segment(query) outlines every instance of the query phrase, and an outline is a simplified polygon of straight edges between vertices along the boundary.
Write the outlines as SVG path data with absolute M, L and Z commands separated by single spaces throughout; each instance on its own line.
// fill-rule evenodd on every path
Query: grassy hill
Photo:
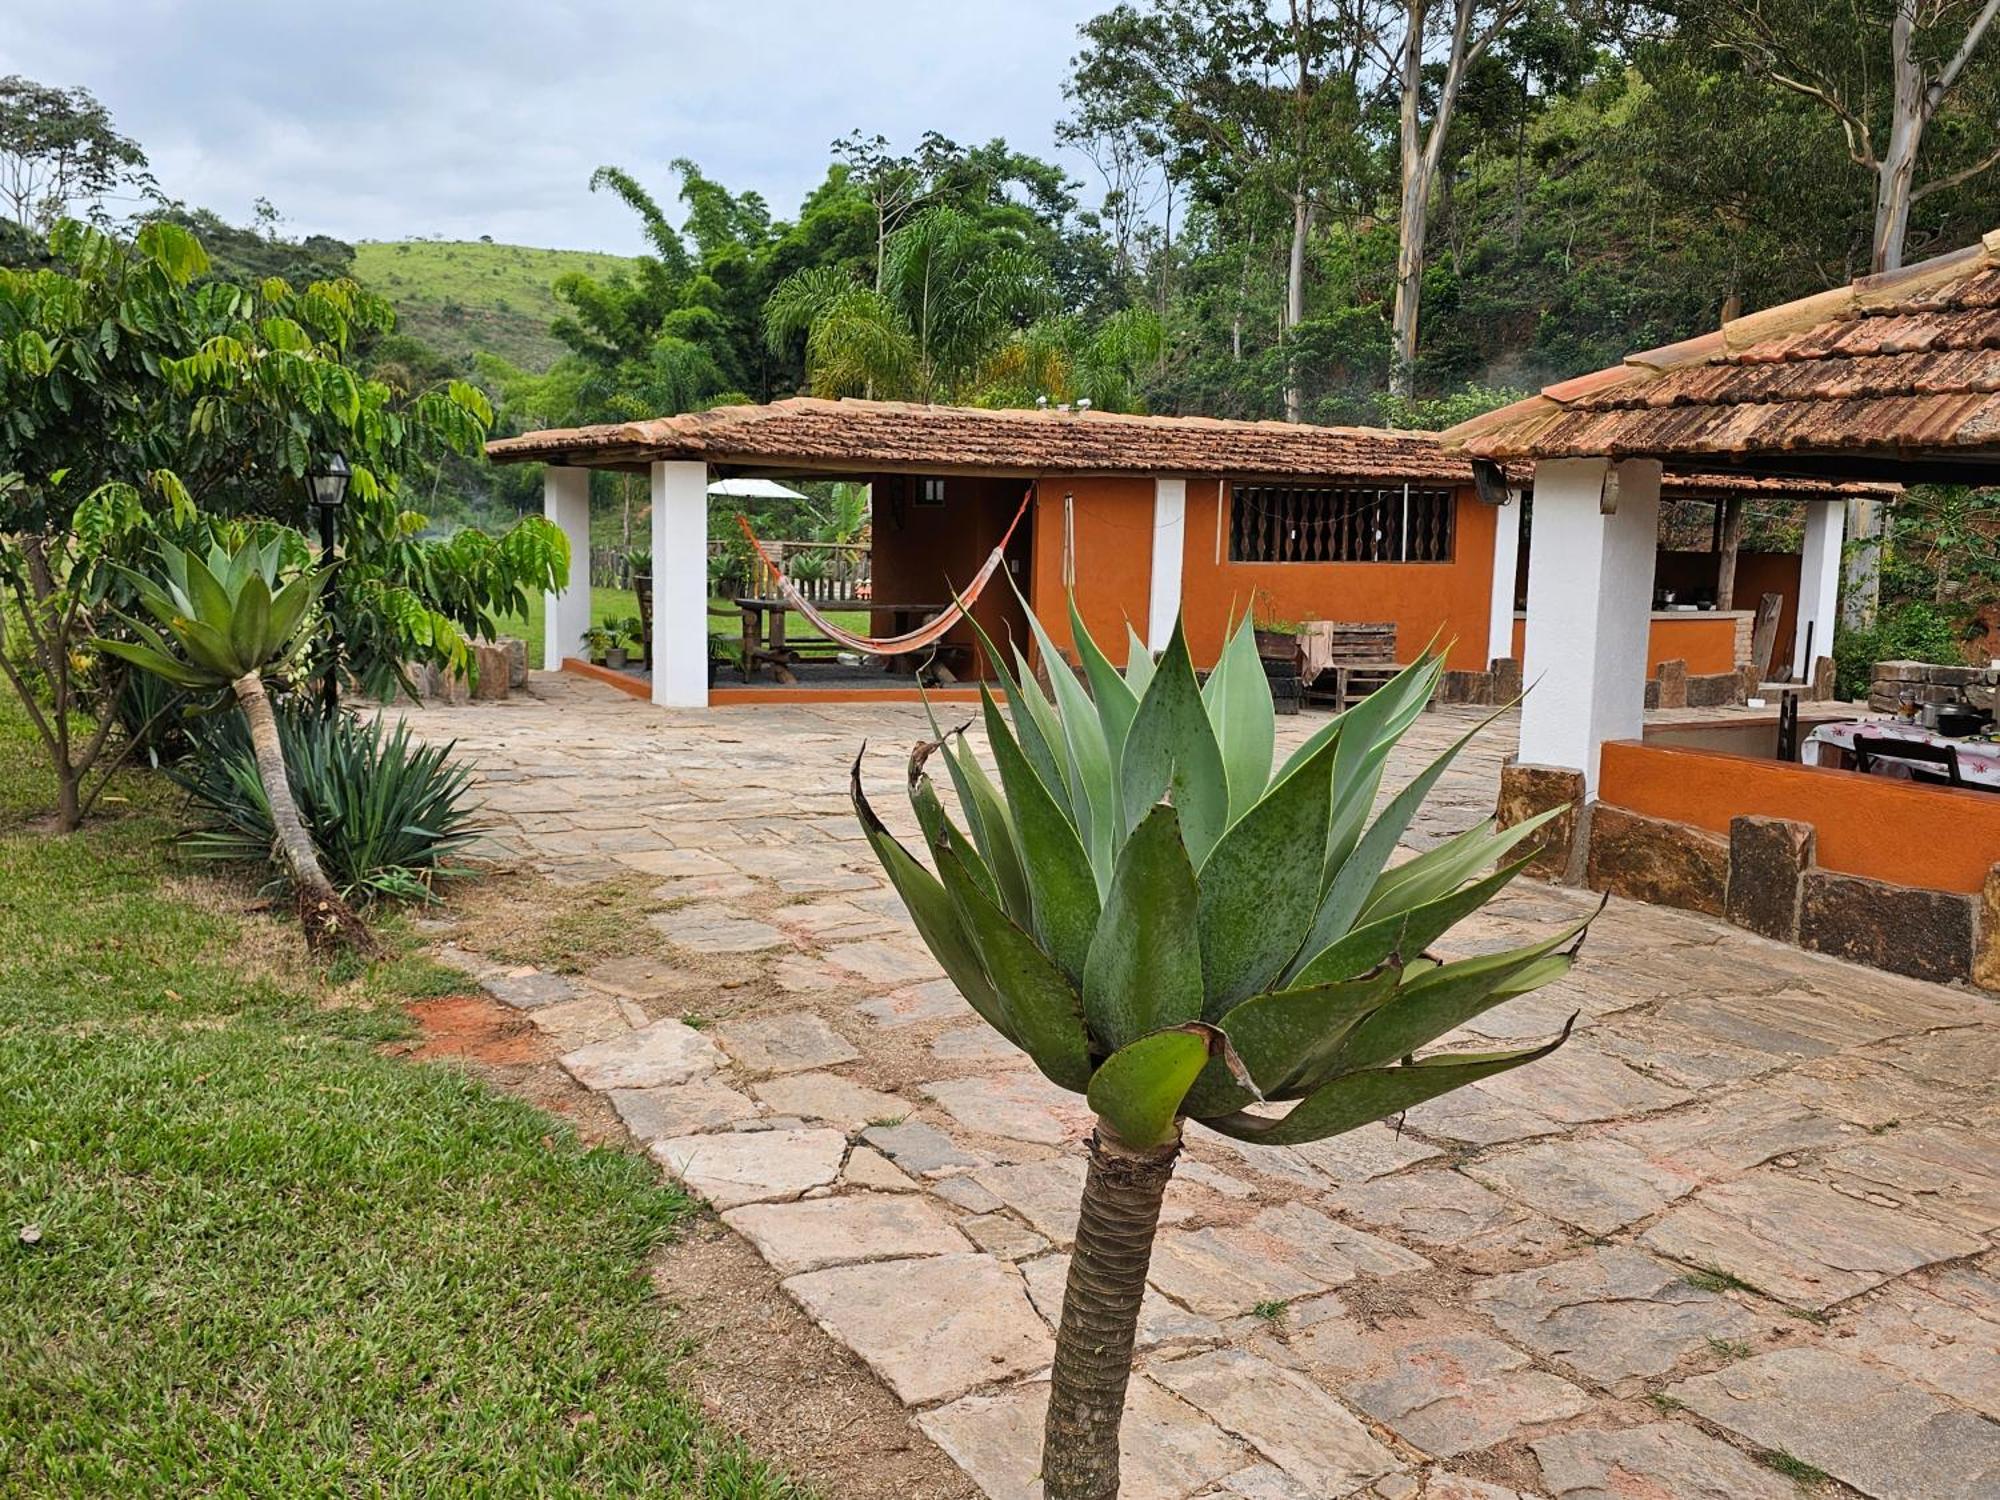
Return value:
M 601 278 L 630 263 L 625 257 L 592 252 L 552 250 L 494 243 L 420 240 L 358 243 L 354 274 L 397 307 L 400 329 L 451 356 L 468 359 L 476 353 L 493 353 L 531 371 L 544 371 L 563 349 L 548 333 L 548 326 L 559 310 L 551 285 L 565 271 L 581 271 Z

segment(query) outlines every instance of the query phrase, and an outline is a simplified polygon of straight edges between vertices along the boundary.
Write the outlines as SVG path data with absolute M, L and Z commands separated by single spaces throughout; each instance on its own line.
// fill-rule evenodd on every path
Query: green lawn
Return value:
M 676 1386 L 682 1349 L 651 1297 L 644 1261 L 691 1210 L 641 1155 L 583 1148 L 562 1124 L 447 1067 L 394 1060 L 377 1047 L 407 1032 L 401 999 L 465 986 L 418 956 L 336 989 L 295 964 L 293 934 L 168 883 L 166 797 L 152 778 L 132 778 L 116 815 L 71 838 L 50 837 L 23 821 L 51 799 L 17 710 L 0 711 L 0 1184 L 0 1493 L 13 1495 L 640 1494 L 771 1500 L 794 1492 L 709 1431 Z
M 545 608 L 544 596 L 535 593 L 523 614 L 503 618 L 498 624 L 502 634 L 521 636 L 526 642 L 530 667 L 540 670 Z M 612 587 L 592 587 L 592 617 L 593 623 L 638 616 L 637 598 L 631 591 Z M 711 598 L 710 609 L 727 611 L 725 615 L 710 614 L 709 631 L 734 642 L 740 635 L 740 614 L 726 599 Z M 864 611 L 834 611 L 829 616 L 835 624 L 850 631 L 864 633 L 870 629 L 870 616 Z M 790 634 L 796 640 L 804 633 L 802 621 L 792 619 Z

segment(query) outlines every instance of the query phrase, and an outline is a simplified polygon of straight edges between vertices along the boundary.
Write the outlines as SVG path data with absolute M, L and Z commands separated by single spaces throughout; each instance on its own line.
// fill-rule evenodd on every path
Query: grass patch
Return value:
M 500 634 L 518 636 L 525 641 L 530 668 L 541 669 L 546 599 L 541 594 L 533 594 L 524 613 L 499 617 L 496 626 Z M 638 616 L 637 596 L 632 591 L 608 586 L 592 586 L 592 622 L 597 624 Z M 740 612 L 727 599 L 710 598 L 711 609 L 727 611 L 723 614 L 711 613 L 708 619 L 709 632 L 723 636 L 732 646 L 741 638 Z M 863 634 L 871 632 L 871 617 L 866 611 L 830 611 L 829 618 L 844 629 Z M 788 616 L 788 638 L 794 642 L 817 638 L 816 633 L 801 618 Z M 711 530 L 717 525 L 717 518 L 711 517 Z
M 1756 1287 L 1731 1273 L 1715 1267 L 1707 1267 L 1685 1273 L 1682 1278 L 1685 1283 L 1697 1289 L 1715 1294 L 1721 1294 L 1732 1290 L 1761 1295 Z
M 1661 1412 L 1669 1414 L 1684 1411 L 1688 1408 L 1684 1401 L 1664 1392 L 1653 1392 L 1645 1397 L 1646 1401 Z
M 1824 1471 L 1782 1450 L 1766 1450 L 1757 1455 L 1759 1461 L 1772 1470 L 1792 1480 L 1802 1488 L 1812 1488 L 1823 1484 L 1829 1478 Z
M 1707 1340 L 1710 1350 L 1718 1356 L 1731 1360 L 1741 1360 L 1749 1357 L 1752 1351 L 1750 1345 L 1743 1341 L 1726 1339 L 1710 1335 Z
M 167 870 L 161 802 L 149 777 L 131 780 L 127 813 L 66 839 L 16 831 L 0 842 L 0 1363 L 0 1488 L 14 1494 L 648 1494 L 767 1500 L 796 1493 L 735 1445 L 718 1439 L 678 1390 L 678 1351 L 643 1275 L 646 1258 L 691 1211 L 640 1156 L 582 1146 L 560 1123 L 449 1068 L 391 1060 L 378 1046 L 409 1033 L 400 1000 L 454 988 L 428 960 L 406 956 L 336 989 L 296 960 L 297 936 L 272 920 L 245 918 Z M 12 711 L 0 707 L 0 787 L 50 800 Z
M 479 946 L 491 957 L 514 964 L 530 964 L 555 973 L 577 974 L 613 958 L 663 950 L 659 935 L 642 918 L 664 905 L 647 894 L 660 878 L 636 875 L 567 889 L 552 888 L 534 910 L 523 910 L 517 903 L 507 903 L 502 914 L 506 926 Z
M 1257 1303 L 1252 1309 L 1252 1314 L 1260 1320 L 1273 1324 L 1283 1321 L 1287 1313 L 1287 1304 L 1281 1300 L 1265 1300 Z

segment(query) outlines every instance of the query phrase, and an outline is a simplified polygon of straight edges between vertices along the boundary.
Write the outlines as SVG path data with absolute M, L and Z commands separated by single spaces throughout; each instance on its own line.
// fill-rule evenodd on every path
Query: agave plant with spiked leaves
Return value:
M 274 854 L 288 875 L 309 943 L 317 952 L 333 948 L 372 953 L 372 939 L 325 874 L 291 792 L 278 731 L 263 679 L 266 672 L 292 654 L 331 569 L 304 571 L 281 583 L 283 537 L 212 547 L 206 558 L 163 542 L 159 578 L 121 568 L 158 629 L 126 616 L 137 641 L 99 641 L 100 648 L 185 689 L 232 691 L 245 720 L 274 828 Z
M 1275 769 L 1273 705 L 1247 618 L 1202 686 L 1180 628 L 1157 663 L 1134 635 L 1121 672 L 1091 638 L 1071 605 L 1080 679 L 1029 613 L 1053 694 L 1043 692 L 1018 649 L 1001 676 L 1008 714 L 983 690 L 983 723 L 998 781 L 976 760 L 962 730 L 918 745 L 909 762 L 909 791 L 931 868 L 898 843 L 866 800 L 856 758 L 852 795 L 865 832 L 927 945 L 968 1002 L 1058 1086 L 1085 1095 L 1097 1119 L 1059 1331 L 1042 1459 L 1049 1500 L 1096 1500 L 1117 1494 L 1119 1425 L 1153 1235 L 1188 1118 L 1244 1142 L 1291 1146 L 1337 1134 L 1550 1054 L 1569 1033 L 1520 1051 L 1425 1054 L 1423 1048 L 1486 1010 L 1566 974 L 1588 919 L 1516 950 L 1445 963 L 1426 954 L 1437 938 L 1492 898 L 1528 861 L 1509 858 L 1537 823 L 1496 831 L 1490 820 L 1394 867 L 1390 856 L 1424 800 L 1472 734 L 1457 740 L 1370 817 L 1391 752 L 1429 700 L 1443 666 L 1432 654 L 1321 728 Z M 964 826 L 947 810 L 929 770 L 941 758 Z

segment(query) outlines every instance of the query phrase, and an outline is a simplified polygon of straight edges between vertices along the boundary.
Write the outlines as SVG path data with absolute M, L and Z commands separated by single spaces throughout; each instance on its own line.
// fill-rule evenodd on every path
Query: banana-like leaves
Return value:
M 994 771 L 983 766 L 961 728 L 917 747 L 908 788 L 931 868 L 902 848 L 866 802 L 857 759 L 851 789 L 861 825 L 925 941 L 973 1007 L 1059 1086 L 1087 1094 L 1105 1129 L 1134 1147 L 1168 1142 L 1189 1117 L 1246 1140 L 1293 1144 L 1346 1130 L 1549 1053 L 1565 1039 L 1514 1052 L 1418 1057 L 1421 1050 L 1491 1007 L 1566 975 L 1589 919 L 1516 950 L 1442 963 L 1427 949 L 1501 890 L 1528 862 L 1510 858 L 1540 820 L 1497 831 L 1488 821 L 1398 866 L 1388 862 L 1424 800 L 1471 736 L 1460 738 L 1370 818 L 1392 751 L 1434 693 L 1443 659 L 1429 655 L 1313 735 L 1275 771 L 1273 708 L 1249 619 L 1233 627 L 1205 687 L 1198 681 L 1185 632 L 1178 625 L 1157 663 L 1129 628 L 1122 670 L 1100 650 L 1072 603 L 1069 619 L 1076 669 L 1031 614 L 1031 634 L 1047 690 L 1018 650 L 1010 670 L 988 640 L 1009 712 L 984 693 L 981 720 Z M 939 798 L 925 764 L 941 750 L 966 832 Z M 1292 1106 L 1280 1116 L 1262 1112 L 1265 1100 Z M 203 587 L 188 566 L 186 590 Z

